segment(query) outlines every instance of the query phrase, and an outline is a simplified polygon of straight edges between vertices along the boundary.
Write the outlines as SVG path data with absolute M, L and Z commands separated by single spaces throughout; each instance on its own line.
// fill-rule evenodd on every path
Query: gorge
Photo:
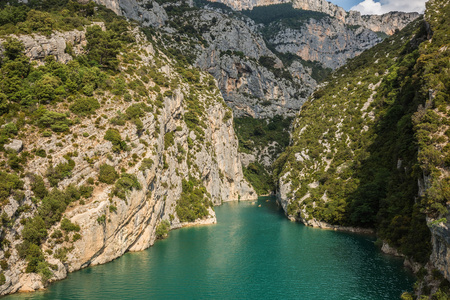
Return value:
M 321 0 L 291 1 L 139 1 L 131 0 L 53 1 L 1 4 L 0 19 L 0 149 L 3 153 L 0 168 L 1 231 L 0 272 L 0 294 L 41 289 L 51 282 L 65 278 L 69 272 L 114 260 L 127 252 L 144 250 L 166 236 L 169 230 L 196 224 L 216 224 L 214 207 L 228 201 L 255 200 L 258 195 L 275 192 L 287 218 L 311 226 L 325 228 L 359 227 L 377 231 L 377 244 L 386 251 L 403 256 L 406 264 L 418 274 L 415 296 L 445 295 L 449 289 L 447 200 L 448 102 L 448 0 L 429 0 L 425 14 L 395 12 L 379 16 L 362 16 Z

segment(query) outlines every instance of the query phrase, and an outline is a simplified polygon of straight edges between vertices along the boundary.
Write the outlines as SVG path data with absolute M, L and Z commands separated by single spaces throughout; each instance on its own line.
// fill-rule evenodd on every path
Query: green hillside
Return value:
M 288 214 L 306 223 L 312 220 L 318 220 L 337 225 L 367 227 L 376 228 L 380 238 L 415 260 L 424 263 L 429 259 L 431 248 L 430 233 L 425 219 L 426 215 L 441 223 L 447 211 L 446 204 L 450 199 L 450 178 L 447 171 L 450 166 L 448 141 L 450 134 L 448 118 L 450 77 L 449 72 L 449 19 L 450 8 L 445 1 L 434 1 L 428 8 L 425 20 L 416 21 L 397 34 L 362 54 L 334 73 L 303 107 L 299 116 L 294 122 L 292 143 L 276 162 L 274 168 L 279 180 L 279 189 L 284 191 Z

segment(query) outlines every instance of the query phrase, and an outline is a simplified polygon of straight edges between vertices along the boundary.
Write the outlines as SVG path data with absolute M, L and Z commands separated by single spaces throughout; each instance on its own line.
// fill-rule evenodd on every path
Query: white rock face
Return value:
M 37 34 L 15 36 L 17 35 L 11 35 L 11 37 L 16 38 L 23 42 L 25 49 L 25 55 L 33 60 L 38 62 L 38 64 L 42 64 L 45 57 L 52 55 L 58 62 L 66 63 L 72 59 L 71 55 L 65 52 L 67 46 L 71 44 L 74 54 L 77 55 L 83 53 L 83 48 L 86 44 L 85 31 L 73 30 L 74 31 L 58 32 L 53 32 L 50 36 L 46 36 Z M 0 56 L 4 49 L 0 46 Z M 0 39 L 0 45 L 5 41 L 4 39 Z
M 362 27 L 355 29 L 350 28 L 340 21 L 334 18 L 327 17 L 319 20 L 310 19 L 299 29 L 284 28 L 270 38 L 270 42 L 276 47 L 277 51 L 284 53 L 293 53 L 305 60 L 310 61 L 319 61 L 323 66 L 334 69 L 345 64 L 348 59 L 356 56 L 365 50 L 370 48 L 382 41 L 374 32 Z
M 116 14 L 124 16 L 130 19 L 141 21 L 143 26 L 152 26 L 159 27 L 163 25 L 168 18 L 166 13 L 164 9 L 155 1 L 148 1 L 126 0 L 94 0 L 95 2 L 103 5 L 115 12 Z
M 17 153 L 21 152 L 23 149 L 23 142 L 20 140 L 13 139 L 11 143 L 7 144 L 4 146 L 5 150 L 9 150 L 13 151 Z

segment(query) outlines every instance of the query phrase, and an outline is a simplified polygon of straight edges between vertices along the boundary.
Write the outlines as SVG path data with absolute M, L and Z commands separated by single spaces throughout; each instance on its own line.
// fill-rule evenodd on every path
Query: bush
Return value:
M 37 176 L 33 176 L 33 182 L 31 188 L 37 198 L 43 199 L 48 193 L 47 189 L 46 189 L 44 181 L 42 177 L 35 175 Z
M 113 146 L 112 150 L 115 152 L 119 152 L 122 150 L 126 150 L 127 146 L 125 141 L 123 141 L 120 134 L 118 130 L 109 128 L 105 134 L 104 139 L 110 141 L 113 145 Z
M 165 220 L 163 220 L 157 227 L 155 232 L 157 240 L 158 239 L 162 239 L 166 237 L 167 237 L 168 233 L 170 229 L 170 225 L 169 221 Z
M 202 218 L 208 216 L 208 207 L 212 207 L 212 204 L 209 200 L 207 196 L 206 189 L 199 181 L 191 177 L 189 181 L 183 179 L 182 186 L 182 193 L 180 198 L 177 203 L 176 212 L 181 222 L 192 222 L 199 218 Z
M 55 112 L 51 111 L 45 111 L 38 121 L 39 126 L 43 128 L 49 128 L 55 132 L 63 132 L 68 130 L 70 125 L 71 125 L 71 121 L 67 118 L 65 114 Z
M 76 231 L 76 232 L 80 231 L 80 226 L 71 222 L 69 219 L 65 218 L 63 218 L 61 222 L 61 229 L 68 232 L 72 231 Z
M 114 167 L 107 164 L 102 164 L 100 167 L 99 178 L 97 179 L 101 182 L 109 184 L 113 184 L 119 177 L 119 176 Z
M 0 202 L 4 201 L 12 194 L 14 190 L 23 188 L 23 182 L 20 180 L 18 176 L 14 174 L 10 174 L 3 172 L 0 171 Z
M 141 187 L 141 186 L 135 175 L 130 174 L 126 173 L 122 173 L 120 179 L 116 182 L 114 191 L 113 191 L 116 196 L 120 198 L 125 200 L 127 192 L 131 191 L 134 188 L 140 191 Z
M 85 116 L 90 115 L 95 113 L 96 109 L 100 108 L 100 105 L 98 101 L 94 98 L 81 98 L 77 100 L 76 99 L 75 103 L 70 106 L 70 110 L 74 113 L 80 116 Z
M 143 159 L 141 163 L 140 170 L 143 171 L 147 169 L 149 169 L 153 166 L 154 162 L 152 159 L 148 158 L 144 159 Z
M 165 149 L 167 149 L 171 146 L 173 146 L 175 142 L 174 141 L 174 133 L 176 132 L 170 132 L 166 133 L 164 137 L 164 141 Z
M 51 167 L 49 167 L 46 174 L 49 181 L 52 186 L 57 186 L 60 181 L 65 178 L 71 176 L 71 172 L 75 166 L 75 162 L 71 159 L 69 159 L 67 163 L 62 163 L 58 164 L 55 168 Z

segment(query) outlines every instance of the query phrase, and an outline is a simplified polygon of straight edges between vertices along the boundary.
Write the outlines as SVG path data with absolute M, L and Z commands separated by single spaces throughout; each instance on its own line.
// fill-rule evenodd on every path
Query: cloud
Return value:
M 423 13 L 425 9 L 425 4 L 426 0 L 381 0 L 380 2 L 376 2 L 373 0 L 365 0 L 357 5 L 352 7 L 351 10 L 359 11 L 363 14 L 382 14 L 392 11 L 417 12 Z

